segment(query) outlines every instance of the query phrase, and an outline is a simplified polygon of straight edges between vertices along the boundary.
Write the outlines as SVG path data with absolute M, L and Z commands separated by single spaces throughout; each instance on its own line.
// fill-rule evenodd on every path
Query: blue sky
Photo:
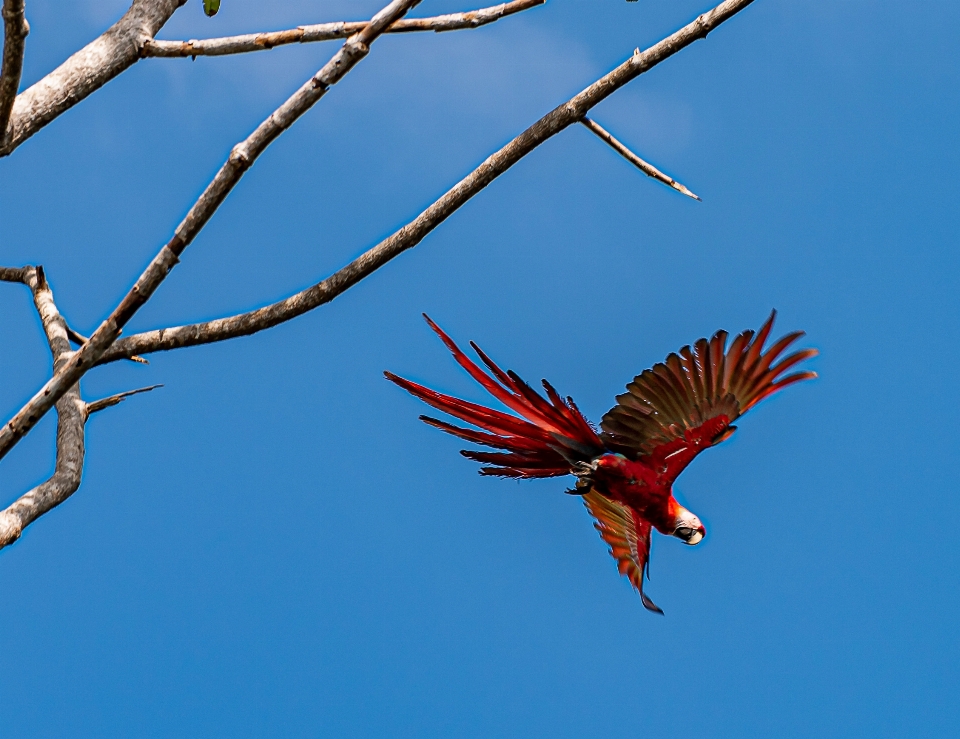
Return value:
M 166 387 L 92 418 L 83 487 L 0 555 L 3 634 L 0 716 L 9 736 L 556 737 L 647 736 L 907 737 L 949 735 L 958 721 L 958 461 L 957 399 L 960 5 L 948 2 L 757 2 L 738 17 L 601 104 L 595 120 L 703 197 L 697 204 L 644 177 L 582 128 L 567 130 L 517 165 L 418 246 L 326 307 L 263 335 L 99 369 L 83 381 L 89 399 L 154 382 Z M 550 0 L 546 6 L 476 31 L 383 38 L 368 58 L 258 161 L 132 327 L 133 331 L 221 316 L 274 301 L 318 280 L 406 222 L 511 137 L 631 54 L 675 30 L 710 6 L 685 0 Z M 596 421 L 635 373 L 703 334 L 758 326 L 775 306 L 781 331 L 804 328 L 821 379 L 791 389 L 750 412 L 734 439 L 700 458 L 679 480 L 678 496 L 704 519 L 710 535 L 695 549 L 661 537 L 654 540 L 650 592 L 667 616 L 646 613 L 562 480 L 521 483 L 481 478 L 453 440 L 417 422 L 420 405 L 381 378 L 385 368 L 478 401 L 484 399 L 418 317 L 425 310 L 460 341 L 471 339 L 531 382 L 546 377 Z M 0 234 L 3 264 L 44 263 L 63 312 L 79 332 L 90 332 L 123 295 L 237 142 L 334 53 L 332 42 L 232 58 L 142 61 L 0 161 Z M 159 36 L 197 38 L 373 15 L 381 0 L 274 3 L 228 0 L 213 21 L 191 0 Z M 25 289 L 0 288 L 0 411 L 7 418 L 41 385 L 50 360 Z M 126 3 L 30 1 L 25 83 L 34 82 L 122 13 Z M 51 473 L 54 423 L 51 416 L 1 464 L 4 505 Z M 473 8 L 462 0 L 425 0 L 422 15 Z

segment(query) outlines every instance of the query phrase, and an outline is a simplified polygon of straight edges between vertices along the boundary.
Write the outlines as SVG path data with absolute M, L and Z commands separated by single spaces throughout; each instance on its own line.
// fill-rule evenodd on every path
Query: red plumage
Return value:
M 423 421 L 457 437 L 498 451 L 461 451 L 464 456 L 484 464 L 481 474 L 520 478 L 552 477 L 573 474 L 578 478 L 574 493 L 581 495 L 620 570 L 640 594 L 645 608 L 663 613 L 643 592 L 643 576 L 647 569 L 652 528 L 696 545 L 706 533 L 698 518 L 678 504 L 671 491 L 675 479 L 698 453 L 728 438 L 736 428 L 732 423 L 764 398 L 793 383 L 816 376 L 812 370 L 783 374 L 817 352 L 807 348 L 776 361 L 803 332 L 788 334 L 763 351 L 775 317 L 775 310 L 758 332 L 743 331 L 726 347 L 727 331 L 718 331 L 710 340 L 700 339 L 635 377 L 596 430 L 581 413 L 571 397 L 565 399 L 544 379 L 545 398 L 510 370 L 505 372 L 474 344 L 470 343 L 488 372 L 474 362 L 426 315 L 427 321 L 468 374 L 517 416 L 446 395 L 386 372 L 386 377 L 434 408 L 476 428 L 464 428 L 425 415 Z

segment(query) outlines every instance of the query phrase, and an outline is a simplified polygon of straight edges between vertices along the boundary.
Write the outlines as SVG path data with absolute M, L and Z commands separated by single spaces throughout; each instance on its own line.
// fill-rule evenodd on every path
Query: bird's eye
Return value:
M 693 529 L 685 526 L 681 526 L 676 529 L 674 533 L 675 536 L 684 540 L 684 541 L 688 540 L 692 537 L 693 533 Z

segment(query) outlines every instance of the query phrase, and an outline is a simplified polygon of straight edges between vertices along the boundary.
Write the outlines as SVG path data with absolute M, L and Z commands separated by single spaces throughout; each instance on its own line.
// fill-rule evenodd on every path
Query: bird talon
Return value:
M 581 496 L 585 495 L 591 491 L 593 487 L 592 475 L 596 470 L 598 466 L 597 459 L 591 462 L 577 461 L 572 464 L 571 473 L 578 477 L 575 487 L 566 491 L 568 494 Z
M 594 460 L 590 462 L 577 461 L 572 466 L 572 474 L 576 475 L 579 479 L 577 484 L 578 488 L 585 478 L 589 478 L 598 469 L 598 460 Z

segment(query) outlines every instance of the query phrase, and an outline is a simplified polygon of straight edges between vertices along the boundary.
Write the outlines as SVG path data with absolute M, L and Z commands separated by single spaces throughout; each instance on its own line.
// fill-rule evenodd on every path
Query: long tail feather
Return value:
M 424 422 L 467 441 L 502 450 L 502 452 L 463 452 L 467 457 L 486 464 L 480 473 L 514 477 L 547 477 L 570 474 L 572 463 L 589 460 L 603 452 L 604 447 L 597 433 L 570 398 L 565 401 L 545 380 L 546 399 L 512 371 L 504 371 L 473 343 L 473 347 L 489 374 L 464 354 L 448 335 L 425 314 L 427 322 L 470 376 L 495 398 L 518 415 L 506 413 L 435 391 L 386 371 L 385 377 L 432 407 L 479 429 L 464 428 L 427 416 L 420 416 Z

